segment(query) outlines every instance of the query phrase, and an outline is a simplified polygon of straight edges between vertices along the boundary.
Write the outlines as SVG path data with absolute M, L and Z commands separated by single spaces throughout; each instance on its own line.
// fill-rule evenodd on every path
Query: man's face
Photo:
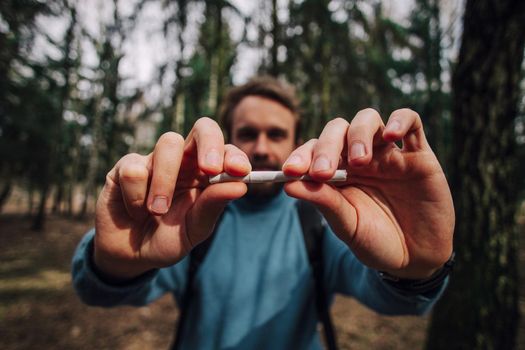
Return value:
M 231 143 L 246 153 L 250 160 L 253 170 L 281 170 L 283 164 L 295 147 L 295 129 L 296 121 L 291 111 L 277 102 L 260 96 L 247 96 L 241 100 L 233 112 L 231 136 Z M 251 184 L 248 188 L 248 194 L 256 196 L 267 196 L 275 194 L 282 186 L 281 184 Z

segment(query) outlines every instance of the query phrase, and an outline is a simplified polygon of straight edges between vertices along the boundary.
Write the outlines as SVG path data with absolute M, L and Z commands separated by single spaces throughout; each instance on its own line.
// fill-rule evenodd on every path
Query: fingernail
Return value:
M 331 166 L 330 161 L 327 157 L 323 156 L 320 156 L 315 160 L 313 168 L 314 172 L 319 172 L 329 170 Z
M 400 130 L 401 126 L 400 122 L 395 120 L 393 121 L 392 121 L 386 126 L 386 130 L 388 131 L 395 132 L 399 130 Z
M 366 152 L 364 144 L 360 142 L 356 142 L 352 144 L 350 151 L 350 159 L 355 159 L 363 157 L 366 155 Z
M 155 212 L 156 213 L 163 214 L 167 212 L 168 210 L 167 197 L 163 196 L 156 196 L 153 201 L 151 205 L 151 210 Z
M 292 165 L 298 165 L 302 164 L 302 160 L 301 156 L 297 155 L 293 155 L 285 162 L 285 166 Z
M 206 158 L 205 159 L 207 164 L 213 166 L 219 166 L 220 164 L 220 156 L 218 151 L 214 149 L 212 149 L 206 154 Z

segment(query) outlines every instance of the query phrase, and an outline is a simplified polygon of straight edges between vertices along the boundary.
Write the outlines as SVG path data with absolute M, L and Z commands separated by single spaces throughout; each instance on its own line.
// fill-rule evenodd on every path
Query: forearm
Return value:
M 445 279 L 434 288 L 420 293 L 415 293 L 411 291 L 394 288 L 381 277 L 378 271 L 369 268 L 363 265 L 360 273 L 353 279 L 353 285 L 351 289 L 352 295 L 362 303 L 377 312 L 382 314 L 393 315 L 421 315 L 427 313 L 439 298 L 447 285 L 447 280 Z
M 346 245 L 332 234 L 328 232 L 325 243 L 325 282 L 336 292 L 355 297 L 359 301 L 379 313 L 392 315 L 411 314 L 423 314 L 429 310 L 439 298 L 448 282 L 445 280 L 430 290 L 420 293 L 405 292 L 393 287 L 380 276 L 379 272 L 364 265 L 357 259 Z

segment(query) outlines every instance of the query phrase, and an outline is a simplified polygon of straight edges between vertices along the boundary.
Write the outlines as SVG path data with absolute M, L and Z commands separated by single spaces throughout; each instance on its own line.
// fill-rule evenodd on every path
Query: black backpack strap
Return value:
M 216 235 L 214 230 L 211 235 L 204 241 L 198 245 L 190 252 L 189 259 L 189 264 L 186 288 L 185 289 L 181 302 L 179 306 L 180 314 L 172 349 L 180 349 L 181 345 L 183 331 L 187 320 L 187 316 L 190 303 L 195 290 L 194 285 L 195 277 L 207 254 L 211 246 Z M 215 226 L 216 229 L 222 219 L 222 214 Z
M 297 202 L 298 212 L 303 234 L 308 257 L 313 273 L 315 288 L 315 298 L 317 314 L 322 323 L 327 347 L 329 350 L 333 350 L 337 349 L 337 345 L 335 333 L 329 310 L 328 299 L 326 291 L 324 287 L 323 256 L 323 238 L 325 230 L 322 223 L 322 217 L 314 205 L 308 202 L 301 200 Z

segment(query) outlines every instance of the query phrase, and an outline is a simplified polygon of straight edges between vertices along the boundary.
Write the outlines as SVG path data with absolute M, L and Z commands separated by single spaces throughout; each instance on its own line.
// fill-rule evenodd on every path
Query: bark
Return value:
M 45 182 L 40 190 L 40 195 L 38 208 L 31 227 L 32 231 L 42 231 L 44 227 L 45 223 L 46 215 L 46 203 L 49 192 L 49 183 Z
M 458 62 L 453 78 L 453 117 L 454 141 L 453 160 L 451 164 L 451 180 L 457 216 L 454 242 L 457 261 L 449 286 L 442 300 L 437 304 L 431 321 L 426 349 L 513 349 L 516 344 L 518 320 L 517 229 L 515 221 L 518 199 L 515 185 L 517 156 L 513 123 L 517 115 L 519 88 L 525 40 L 525 2 L 518 0 L 469 0 L 466 5 L 463 39 Z
M 10 195 L 12 188 L 12 184 L 11 180 L 7 180 L 0 191 L 0 214 L 2 211 L 2 209 Z
M 425 44 L 425 74 L 427 83 L 428 97 L 428 102 L 425 106 L 424 115 L 429 121 L 426 131 L 428 139 L 439 159 L 445 160 L 443 115 L 445 110 L 441 74 L 442 74 L 441 61 L 441 47 L 442 35 L 440 25 L 440 12 L 438 0 L 430 0 L 427 5 L 429 10 L 428 33 L 428 38 Z
M 86 215 L 90 198 L 95 196 L 96 188 L 96 180 L 99 167 L 99 156 L 101 153 L 101 144 L 103 141 L 103 136 L 102 105 L 101 107 L 102 100 L 102 96 L 97 97 L 96 110 L 93 119 L 93 137 L 90 154 L 87 173 L 85 182 L 84 195 L 80 211 L 78 215 L 80 219 L 84 218 Z
M 34 191 L 34 187 L 32 183 L 29 183 L 27 193 L 27 216 L 32 216 L 33 210 Z
M 52 209 L 52 213 L 55 214 L 59 214 L 61 211 L 64 194 L 64 185 L 62 184 L 58 184 L 56 190 L 53 203 Z
M 172 128 L 172 130 L 174 130 L 182 134 L 184 134 L 185 117 L 185 95 L 184 91 L 179 91 L 177 94 L 176 102 L 175 107 L 175 113 L 174 122 Z
M 272 36 L 273 42 L 272 46 L 270 50 L 271 54 L 271 61 L 270 74 L 276 78 L 280 72 L 278 58 L 278 47 L 280 43 L 280 39 L 279 35 L 280 27 L 277 12 L 278 8 L 277 0 L 272 0 L 272 11 L 271 15 L 272 27 Z
M 208 112 L 211 114 L 216 114 L 217 104 L 221 97 L 222 91 L 221 92 L 223 75 L 222 73 L 223 53 L 224 50 L 222 46 L 223 25 L 222 12 L 222 4 L 216 3 L 214 9 L 216 16 L 214 24 L 215 28 L 213 49 L 211 53 L 210 66 L 209 94 L 208 103 Z
M 79 154 L 80 145 L 79 142 L 75 142 L 73 147 L 68 150 L 69 154 L 69 159 L 71 159 L 71 163 L 67 165 L 65 173 L 65 189 L 66 193 L 65 204 L 65 211 L 68 217 L 72 217 L 74 212 L 74 194 L 78 176 L 80 159 Z M 78 129 L 74 133 L 74 140 L 78 139 Z

